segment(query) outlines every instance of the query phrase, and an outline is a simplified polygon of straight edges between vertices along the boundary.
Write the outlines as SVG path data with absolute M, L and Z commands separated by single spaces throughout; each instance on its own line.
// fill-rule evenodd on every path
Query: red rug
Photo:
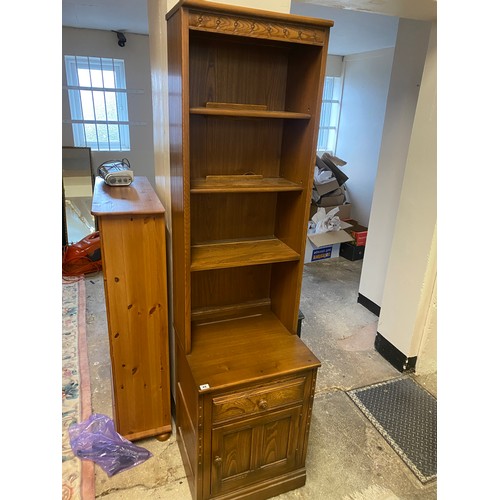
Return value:
M 86 297 L 85 282 L 83 278 L 79 280 L 63 281 L 62 288 L 62 500 L 95 500 L 94 463 L 90 461 L 83 461 L 74 456 L 70 445 L 68 429 L 72 423 L 78 423 L 88 418 L 91 414 L 91 397 L 89 367 L 87 351 L 86 326 Z

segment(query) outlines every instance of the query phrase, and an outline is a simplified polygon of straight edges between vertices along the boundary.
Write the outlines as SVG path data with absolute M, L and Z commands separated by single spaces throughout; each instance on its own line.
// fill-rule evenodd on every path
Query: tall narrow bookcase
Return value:
M 170 160 L 173 272 L 173 321 L 175 336 L 176 431 L 194 499 L 267 498 L 303 485 L 306 479 L 305 461 L 317 369 L 321 363 L 297 336 L 301 283 L 321 99 L 330 27 L 333 22 L 199 1 L 182 0 L 167 14 Z

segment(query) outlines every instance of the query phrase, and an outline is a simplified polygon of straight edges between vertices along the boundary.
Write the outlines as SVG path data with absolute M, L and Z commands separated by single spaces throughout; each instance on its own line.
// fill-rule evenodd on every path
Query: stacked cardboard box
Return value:
M 348 178 L 340 169 L 339 166 L 345 166 L 346 162 L 335 156 L 333 156 L 328 153 L 324 153 L 322 157 L 316 156 L 316 162 L 314 183 L 311 202 L 310 219 L 316 213 L 319 207 L 324 207 L 327 213 L 335 207 L 339 207 L 338 217 L 342 220 L 350 218 L 350 204 L 346 202 L 345 188 L 345 184 Z

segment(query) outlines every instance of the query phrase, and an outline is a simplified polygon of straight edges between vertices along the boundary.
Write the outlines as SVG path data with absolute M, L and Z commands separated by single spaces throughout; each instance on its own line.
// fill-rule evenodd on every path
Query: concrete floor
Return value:
M 281 500 L 293 499 L 366 500 L 428 500 L 437 498 L 437 481 L 423 486 L 416 477 L 346 394 L 348 390 L 399 377 L 401 374 L 379 355 L 373 347 L 378 318 L 356 302 L 362 261 L 353 262 L 340 258 L 305 265 L 300 308 L 305 317 L 302 323 L 302 339 L 323 363 L 318 375 L 306 465 L 308 474 L 306 486 L 274 498 Z M 173 434 L 165 443 L 154 439 L 146 439 L 135 443 L 152 451 L 153 457 L 136 467 L 110 478 L 97 465 L 95 479 L 96 498 L 114 500 L 158 499 L 187 500 L 191 498 L 175 436 L 175 428 Z M 87 300 L 87 329 L 92 397 L 92 412 L 112 416 L 111 389 L 111 377 L 102 274 L 86 278 Z M 413 377 L 437 398 L 436 373 Z

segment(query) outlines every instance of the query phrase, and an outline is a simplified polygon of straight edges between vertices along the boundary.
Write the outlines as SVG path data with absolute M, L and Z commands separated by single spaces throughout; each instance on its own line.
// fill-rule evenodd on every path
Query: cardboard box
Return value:
M 350 226 L 347 222 L 342 222 L 342 229 L 338 231 L 330 231 L 318 234 L 314 233 L 307 235 L 306 247 L 304 263 L 308 263 L 328 259 L 339 257 L 341 243 L 354 240 L 352 237 L 347 231 Z
M 340 220 L 346 220 L 350 219 L 351 215 L 351 203 L 346 203 L 341 205 L 335 205 L 323 207 L 327 213 L 334 208 L 338 207 L 340 212 L 336 213 Z M 309 219 L 311 219 L 317 211 L 319 207 L 315 204 L 311 204 L 310 210 L 310 214 Z
M 314 248 L 308 238 L 306 243 L 306 247 L 305 254 L 304 263 L 309 263 L 327 259 L 338 258 L 341 244 L 327 245 L 322 247 Z
M 345 161 L 335 156 L 325 152 L 322 157 L 321 159 L 326 163 L 330 163 L 335 165 L 339 167 L 344 166 L 348 163 Z
M 343 189 L 339 188 L 332 192 L 321 197 L 319 201 L 316 204 L 321 207 L 325 207 L 342 205 L 345 201 L 345 194 Z
M 368 228 L 357 223 L 357 221 L 352 219 L 345 221 L 353 225 L 348 230 L 354 239 L 355 245 L 360 246 L 365 246 L 367 237 Z
M 340 188 L 339 182 L 338 182 L 336 178 L 332 178 L 327 181 L 322 183 L 318 183 L 314 180 L 314 187 L 319 195 L 320 197 L 324 195 L 332 192 Z
M 328 153 L 324 153 L 320 159 L 317 155 L 316 158 L 316 165 L 320 170 L 327 169 L 331 170 L 334 176 L 338 181 L 341 186 L 347 182 L 348 176 L 336 165 L 342 166 L 346 165 L 346 162 L 338 158 L 333 156 Z
M 355 261 L 363 259 L 364 256 L 365 246 L 357 246 L 350 242 L 345 242 L 340 245 L 339 255 L 344 258 L 351 261 Z

